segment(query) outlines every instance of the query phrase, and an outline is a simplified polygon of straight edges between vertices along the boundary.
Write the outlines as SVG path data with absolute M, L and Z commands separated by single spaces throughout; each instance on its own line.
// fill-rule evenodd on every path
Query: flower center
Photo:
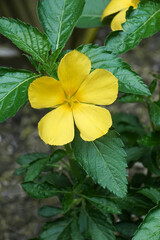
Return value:
M 70 96 L 66 96 L 65 102 L 68 103 L 71 108 L 72 108 L 73 104 L 77 102 L 79 102 L 75 97 L 74 95 Z

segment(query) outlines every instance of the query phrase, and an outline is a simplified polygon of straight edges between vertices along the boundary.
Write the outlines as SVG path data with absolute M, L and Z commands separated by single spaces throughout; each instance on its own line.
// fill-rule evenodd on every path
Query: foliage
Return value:
M 80 46 L 76 49 L 89 57 L 92 63 L 92 71 L 101 68 L 110 71 L 118 78 L 120 95 L 117 101 L 123 103 L 136 103 L 146 108 L 150 119 L 147 126 L 132 114 L 118 113 L 113 115 L 113 126 L 106 135 L 91 142 L 82 141 L 77 130 L 73 143 L 60 148 L 56 147 L 51 154 L 37 153 L 26 154 L 15 160 L 21 166 L 14 174 L 23 176 L 22 188 L 31 197 L 37 199 L 43 199 L 56 196 L 60 202 L 55 206 L 42 206 L 37 213 L 42 217 L 49 219 L 35 239 L 40 240 L 123 240 L 131 239 L 136 240 L 160 240 L 160 207 L 159 203 L 160 197 L 160 134 L 160 99 L 154 101 L 154 95 L 160 78 L 159 74 L 154 74 L 154 78 L 149 87 L 145 84 L 140 76 L 132 70 L 130 66 L 117 56 L 135 47 L 143 39 L 151 36 L 160 30 L 160 0 L 142 0 L 135 11 L 131 7 L 127 13 L 127 20 L 123 25 L 124 31 L 111 32 L 107 37 L 104 46 L 89 44 Z M 100 19 L 103 11 L 110 1 L 106 0 L 95 1 L 90 0 L 40 0 L 38 6 L 38 14 L 44 33 L 44 35 L 37 29 L 19 20 L 0 18 L 0 33 L 11 40 L 18 48 L 25 52 L 27 57 L 35 68 L 35 73 L 24 70 L 17 70 L 10 68 L 0 67 L 0 122 L 14 116 L 17 112 L 28 101 L 28 88 L 31 82 L 40 76 L 47 75 L 57 77 L 57 67 L 61 59 L 66 53 L 63 49 L 72 33 L 75 26 L 82 28 L 102 26 Z M 126 167 L 130 171 L 136 162 L 140 162 L 147 170 L 147 174 L 134 172 L 132 176 L 127 177 Z

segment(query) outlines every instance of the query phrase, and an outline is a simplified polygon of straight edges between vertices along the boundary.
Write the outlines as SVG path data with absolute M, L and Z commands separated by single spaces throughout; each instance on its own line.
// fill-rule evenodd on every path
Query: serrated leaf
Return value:
M 4 18 L 0 18 L 0 33 L 11 40 L 18 48 L 29 54 L 33 56 L 33 58 L 43 64 L 47 62 L 49 54 L 50 48 L 50 44 L 46 36 L 41 33 L 37 28 L 34 28 L 28 24 L 24 23 L 19 20 L 15 20 L 11 18 L 8 19 L 3 17 Z
M 106 198 L 98 196 L 90 197 L 92 196 L 88 197 L 90 196 L 84 196 L 84 198 L 88 200 L 91 204 L 104 213 L 120 214 L 121 212 L 120 208 L 117 205 L 114 201 L 113 199 Z
M 82 13 L 85 1 L 83 0 L 75 0 L 77 1 L 69 0 L 64 0 L 58 1 L 60 0 L 40 0 L 38 6 L 38 13 L 40 21 L 45 32 L 52 46 L 52 50 L 54 51 L 58 49 L 62 49 L 70 36 L 81 14 Z
M 125 160 L 126 154 L 123 148 L 123 144 L 119 136 L 115 131 L 112 130 L 104 136 L 98 139 L 93 142 L 86 142 L 82 140 L 77 132 L 74 140 L 72 145 L 74 153 L 76 159 L 79 163 L 84 169 L 88 175 L 92 177 L 95 183 L 99 183 L 102 187 L 106 187 L 115 194 L 120 197 L 125 197 L 127 189 L 126 170 L 127 165 Z
M 61 192 L 62 191 L 60 191 L 51 184 L 47 183 L 40 184 L 31 182 L 25 182 L 27 183 L 22 183 L 22 186 L 25 192 L 27 192 L 31 197 L 39 199 L 44 198 L 48 198 L 52 196 L 56 196 L 57 194 Z
M 152 104 L 150 110 L 150 115 L 152 123 L 159 129 L 160 129 L 160 106 L 155 102 L 153 103 Z
M 153 202 L 157 204 L 160 200 L 160 191 L 158 189 L 152 188 L 144 188 L 140 190 L 137 192 L 142 194 L 153 201 Z
M 151 209 L 140 226 L 139 227 L 133 238 L 133 240 L 159 240 L 160 236 L 160 223 L 159 225 L 160 219 L 160 205 L 158 204 L 157 206 Z
M 43 207 L 39 209 L 38 213 L 40 216 L 48 218 L 48 217 L 52 217 L 58 214 L 62 214 L 62 209 L 60 208 L 48 206 L 43 206 Z
M 30 83 L 38 76 L 33 73 L 28 71 L 22 70 L 16 70 L 9 68 L 2 68 L 1 66 L 0 71 L 0 122 L 6 121 L 5 120 L 10 117 L 13 117 L 20 108 L 21 107 L 25 104 L 28 99 L 28 88 L 30 84 Z
M 131 49 L 137 45 L 138 45 L 141 40 L 141 39 L 150 37 L 156 33 L 160 30 L 160 1 L 158 0 L 141 0 L 139 4 L 137 9 L 131 12 L 127 18 L 127 20 L 123 25 L 123 27 L 124 31 L 116 31 L 111 33 L 107 38 L 105 43 L 106 47 L 106 50 L 117 54 L 121 54 Z
M 80 28 L 89 28 L 103 26 L 102 22 L 101 21 L 101 17 L 104 10 L 107 6 L 109 4 L 110 0 L 86 0 L 86 2 L 81 16 L 80 17 L 78 22 L 76 26 Z
M 87 208 L 86 213 L 86 214 L 88 218 L 88 231 L 90 235 L 91 239 L 98 240 L 115 240 L 114 229 L 112 222 L 109 216 L 107 217 L 105 216 L 100 212 L 96 210 L 90 209 Z
M 43 228 L 42 233 L 40 235 L 40 240 L 71 240 L 70 231 L 71 231 L 70 229 L 71 221 L 63 220 L 64 219 L 60 220 L 59 220 L 45 224 Z
M 131 70 L 129 65 L 121 60 L 121 59 L 116 57 L 116 55 L 107 52 L 105 48 L 106 47 L 99 47 L 96 45 L 87 44 L 89 45 L 84 46 L 80 46 L 77 50 L 83 53 L 89 57 L 92 63 L 92 70 L 98 69 L 100 68 L 105 69 L 111 72 L 117 77 L 119 81 L 118 83 L 119 87 L 119 91 L 126 93 L 129 93 L 143 95 L 151 95 L 147 87 L 143 82 L 140 76 L 138 76 L 135 72 Z
M 17 162 L 17 163 L 23 166 L 24 165 L 28 165 L 33 162 L 39 159 L 46 158 L 48 157 L 48 154 L 44 153 L 39 153 L 39 152 L 37 153 L 33 153 L 22 155 L 18 158 L 14 160 Z
M 27 182 L 32 181 L 38 177 L 43 170 L 48 159 L 49 158 L 44 158 L 40 159 L 34 162 L 29 166 L 25 175 L 24 182 Z

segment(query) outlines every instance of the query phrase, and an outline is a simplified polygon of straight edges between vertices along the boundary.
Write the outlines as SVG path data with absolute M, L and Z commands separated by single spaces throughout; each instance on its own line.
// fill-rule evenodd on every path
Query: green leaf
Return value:
M 42 176 L 38 179 L 38 183 L 42 183 L 47 182 L 59 188 L 65 188 L 70 187 L 72 186 L 67 176 L 62 173 L 54 172 L 55 173 L 46 174 Z
M 56 216 L 54 215 L 62 214 L 62 209 L 60 208 L 48 206 L 43 206 L 43 207 L 39 209 L 38 214 L 41 216 L 46 218 Z
M 98 139 L 93 142 L 87 142 L 82 140 L 77 132 L 74 140 L 72 145 L 74 153 L 76 159 L 79 163 L 84 169 L 88 175 L 92 177 L 95 182 L 100 184 L 104 188 L 106 187 L 115 194 L 120 197 L 125 197 L 127 189 L 126 170 L 127 165 L 125 159 L 126 154 L 123 148 L 123 144 L 119 136 L 115 131 L 112 130 L 104 136 Z
M 121 54 L 133 48 L 137 45 L 138 45 L 141 40 L 141 39 L 150 37 L 156 33 L 160 30 L 160 1 L 158 0 L 141 0 L 139 4 L 137 9 L 128 14 L 127 20 L 123 25 L 123 27 L 124 31 L 116 31 L 111 33 L 107 38 L 105 43 L 106 47 L 106 50 L 117 54 Z
M 141 147 L 133 146 L 135 147 L 127 148 L 125 150 L 127 154 L 127 160 L 128 164 L 130 162 L 135 162 L 139 160 L 143 155 L 145 151 L 145 148 Z
M 145 101 L 144 97 L 139 95 L 124 94 L 124 95 L 118 98 L 118 102 L 125 103 L 134 103 L 139 102 L 144 103 Z
M 160 141 L 159 132 L 154 132 L 156 133 L 152 133 L 148 135 L 144 136 L 143 137 L 142 139 L 138 140 L 138 142 L 140 145 L 147 146 L 156 146 L 160 145 Z
M 150 115 L 152 123 L 159 129 L 160 129 L 160 106 L 159 106 L 156 102 L 152 103 L 150 110 Z
M 25 192 L 27 192 L 31 197 L 39 199 L 44 198 L 48 198 L 52 196 L 56 196 L 57 194 L 61 192 L 62 191 L 60 191 L 51 184 L 47 183 L 40 184 L 31 182 L 25 182 L 27 183 L 22 183 L 22 186 Z
M 139 217 L 144 216 L 149 210 L 153 205 L 150 201 L 146 201 L 146 198 L 139 194 L 135 194 L 134 196 L 130 195 L 129 194 L 126 198 L 120 199 L 118 199 L 117 203 L 121 208 L 122 209 L 126 210 L 132 214 L 134 214 Z
M 33 28 L 33 27 L 27 24 L 20 21 L 21 20 L 16 20 L 9 18 L 9 19 L 2 17 L 4 18 L 0 18 L 0 33 L 11 40 L 18 48 L 29 54 L 33 56 L 34 59 L 43 64 L 47 62 L 49 54 L 50 48 L 50 44 L 45 35 L 42 34 L 37 28 Z
M 88 231 L 91 238 L 91 239 L 98 240 L 115 240 L 114 229 L 112 222 L 109 216 L 107 217 L 105 216 L 100 212 L 96 210 L 87 208 L 86 213 L 86 214 L 88 218 Z
M 72 222 L 71 227 L 71 234 L 72 240 L 85 240 L 81 233 L 80 232 L 78 228 L 78 224 L 76 219 L 75 218 Z
M 32 153 L 28 154 L 22 155 L 17 159 L 15 160 L 17 163 L 23 166 L 24 165 L 28 165 L 33 162 L 39 159 L 47 158 L 48 156 L 48 154 L 44 153 Z
M 9 68 L 2 68 L 1 66 L 0 71 L 0 118 L 0 122 L 6 121 L 5 120 L 10 117 L 13 117 L 20 108 L 25 104 L 28 99 L 28 88 L 30 84 L 30 83 L 38 76 L 28 71 L 22 70 L 16 70 Z
M 67 213 L 70 209 L 72 205 L 74 199 L 74 195 L 72 191 L 71 193 L 67 193 L 65 194 L 62 202 L 63 214 Z
M 157 79 L 154 79 L 151 83 L 149 87 L 150 92 L 153 94 L 156 88 L 158 80 L 157 82 Z
M 13 174 L 18 176 L 23 175 L 26 173 L 27 169 L 27 167 L 20 167 L 22 168 L 18 168 Z
M 91 204 L 104 213 L 120 214 L 121 212 L 120 208 L 117 205 L 114 201 L 113 199 L 106 198 L 99 196 L 90 197 L 88 196 L 84 196 L 84 198 L 88 200 Z
M 129 237 L 133 237 L 133 236 L 137 229 L 137 225 L 135 223 L 131 222 L 118 222 L 115 227 L 116 227 L 116 229 L 118 232 L 124 236 Z
M 62 49 L 65 45 L 73 30 L 83 10 L 84 5 L 85 1 L 83 0 L 53 0 L 40 0 L 38 6 L 38 11 L 39 19 L 46 34 L 52 46 L 52 50 L 54 51 L 58 49 Z
M 32 181 L 38 177 L 43 170 L 48 159 L 49 158 L 43 158 L 41 159 L 40 159 L 34 162 L 29 166 L 25 175 L 24 183 L 25 182 L 27 182 Z
M 82 14 L 79 19 L 78 24 L 76 26 L 80 28 L 89 28 L 103 26 L 102 22 L 101 21 L 101 17 L 104 10 L 107 6 L 109 4 L 110 0 L 98 0 L 100 1 L 94 0 L 86 0 L 86 1 Z
M 66 156 L 66 152 L 64 150 L 60 149 L 59 149 L 55 151 L 54 151 L 49 160 L 48 164 L 52 164 L 57 162 L 64 158 Z
M 160 219 L 160 205 L 158 204 L 157 206 L 151 209 L 140 226 L 139 227 L 133 238 L 133 240 L 159 240 L 160 234 L 160 223 L 159 225 Z
M 147 95 L 145 96 L 151 95 L 147 87 L 143 82 L 140 76 L 138 76 L 135 72 L 131 70 L 129 65 L 121 60 L 121 59 L 116 57 L 116 55 L 107 52 L 105 48 L 106 47 L 100 47 L 96 45 L 89 44 L 85 46 L 80 46 L 77 50 L 83 53 L 89 57 L 92 63 L 92 70 L 98 69 L 100 68 L 105 69 L 111 72 L 118 78 L 119 82 L 119 91 L 126 93 L 138 94 L 141 95 Z
M 71 221 L 65 220 L 59 220 L 51 222 L 50 222 L 44 225 L 42 232 L 40 235 L 40 240 L 71 240 L 70 231 L 71 231 L 70 229 Z
M 160 191 L 158 189 L 152 188 L 144 188 L 140 190 L 137 192 L 142 194 L 153 201 L 153 202 L 157 204 L 160 200 Z

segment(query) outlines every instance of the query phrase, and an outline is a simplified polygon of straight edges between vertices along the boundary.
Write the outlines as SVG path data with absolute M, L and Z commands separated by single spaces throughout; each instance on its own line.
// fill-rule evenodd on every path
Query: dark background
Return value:
M 39 151 L 44 152 L 50 152 L 50 147 L 42 142 L 38 136 L 37 123 L 44 114 L 44 110 L 32 110 L 28 102 L 24 108 L 19 111 L 15 117 L 0 124 L 0 207 L 0 240 L 26 240 L 32 237 L 36 236 L 41 226 L 45 220 L 38 216 L 37 213 L 38 208 L 44 204 L 53 204 L 58 201 L 54 198 L 43 200 L 34 200 L 27 196 L 21 188 L 20 184 L 22 180 L 21 177 L 18 177 L 12 174 L 18 166 L 13 160 L 22 154 L 35 152 Z M 153 80 L 152 73 L 160 73 L 160 34 L 156 34 L 154 37 L 142 41 L 139 46 L 138 46 L 128 53 L 123 55 L 123 59 L 131 65 L 133 69 L 141 75 L 146 84 L 149 84 Z M 37 0 L 0 0 L 0 16 L 18 18 L 21 20 L 41 29 L 36 13 Z M 13 67 L 13 68 L 34 70 L 21 51 L 18 50 L 11 42 L 1 35 L 0 36 L 0 66 Z M 115 103 L 110 107 L 112 114 L 121 111 L 135 113 L 143 122 L 148 123 L 148 114 L 144 108 L 138 104 L 121 104 Z M 85 41 L 89 33 L 83 30 L 76 29 L 67 44 L 67 48 L 73 48 Z M 86 41 L 92 41 L 102 46 L 106 35 L 109 30 L 106 26 L 97 31 L 97 34 L 91 34 L 91 38 Z M 143 171 L 142 166 L 138 163 L 135 167 L 136 171 Z M 157 99 L 159 90 L 158 87 L 154 98 Z

